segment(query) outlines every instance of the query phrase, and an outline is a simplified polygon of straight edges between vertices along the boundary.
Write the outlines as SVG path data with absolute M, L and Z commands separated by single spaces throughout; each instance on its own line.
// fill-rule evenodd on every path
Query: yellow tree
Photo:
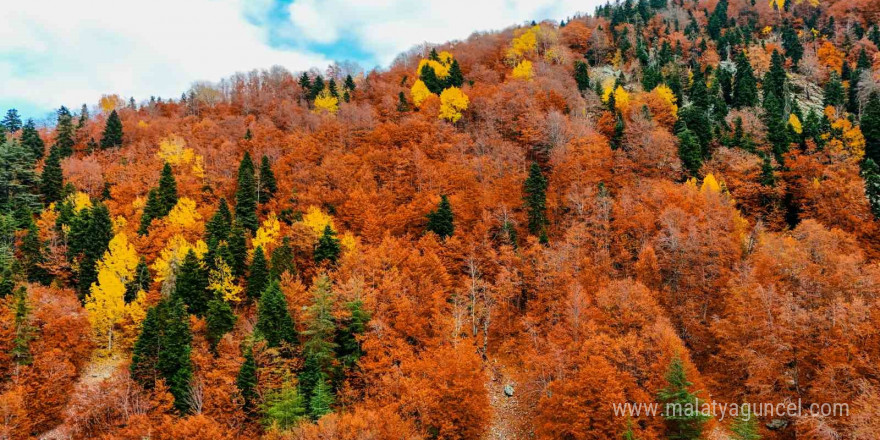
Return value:
M 440 97 L 441 103 L 439 114 L 439 118 L 448 120 L 453 123 L 458 121 L 462 116 L 462 111 L 467 109 L 469 102 L 468 98 L 458 87 L 451 87 L 446 89 L 442 92 Z
M 319 93 L 314 102 L 314 109 L 315 113 L 322 113 L 335 114 L 338 110 L 338 99 L 334 96 L 326 89 Z
M 126 315 L 126 306 L 124 298 L 127 283 L 131 280 L 138 262 L 138 257 L 134 247 L 129 243 L 126 234 L 122 231 L 110 241 L 108 248 L 98 266 L 98 281 L 92 284 L 89 294 L 86 299 L 85 307 L 89 316 L 89 320 L 98 340 L 106 338 L 107 350 L 113 350 L 114 328 Z
M 533 76 L 533 72 L 532 63 L 527 60 L 523 60 L 514 68 L 512 74 L 513 78 L 518 79 L 527 80 L 531 80 Z
M 264 250 L 268 250 L 277 240 L 280 235 L 280 223 L 274 213 L 270 213 L 268 217 L 257 230 L 254 238 L 252 241 L 252 246 L 255 250 L 256 247 L 262 246 Z
M 209 275 L 209 283 L 208 288 L 226 301 L 238 303 L 241 299 L 240 295 L 242 288 L 235 283 L 235 279 L 228 264 L 221 258 L 216 258 L 216 267 L 212 269 Z
M 175 206 L 169 213 L 166 220 L 169 224 L 183 229 L 187 229 L 193 227 L 201 220 L 201 216 L 196 209 L 196 205 L 194 201 L 186 197 L 181 197 Z
M 423 81 L 419 79 L 415 83 L 411 89 L 411 93 L 413 102 L 416 107 L 420 107 L 424 100 L 431 96 L 432 94 Z

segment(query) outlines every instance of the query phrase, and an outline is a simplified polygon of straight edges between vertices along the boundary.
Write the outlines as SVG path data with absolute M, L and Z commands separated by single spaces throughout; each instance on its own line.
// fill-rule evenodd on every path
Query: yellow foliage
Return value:
M 858 126 L 854 126 L 847 118 L 841 118 L 836 120 L 831 124 L 832 132 L 841 133 L 840 139 L 839 149 L 843 149 L 849 156 L 857 160 L 861 160 L 865 152 L 865 139 L 861 130 Z M 829 148 L 834 150 L 834 146 L 839 146 L 835 143 L 829 143 Z
M 437 56 L 441 63 L 446 66 L 450 66 L 453 60 L 453 56 L 450 52 L 446 51 L 442 51 L 437 54 L 439 56 Z
M 527 80 L 531 80 L 533 76 L 532 62 L 524 60 L 514 67 L 512 74 L 513 78 L 518 79 Z
M 792 127 L 792 128 L 795 133 L 800 134 L 802 133 L 802 126 L 801 122 L 797 116 L 793 113 L 789 116 L 788 124 Z
M 87 193 L 77 191 L 79 192 L 71 194 L 67 197 L 67 201 L 72 202 L 74 212 L 77 213 L 86 208 L 92 208 L 92 203 Z
M 242 288 L 235 283 L 235 278 L 232 274 L 230 268 L 222 258 L 217 258 L 216 263 L 216 268 L 211 270 L 209 277 L 209 281 L 208 288 L 226 301 L 233 302 L 237 302 L 241 301 L 240 295 Z
M 706 175 L 700 188 L 700 191 L 703 193 L 711 192 L 712 193 L 721 193 L 721 186 L 712 173 Z
M 676 103 L 677 99 L 675 95 L 669 87 L 664 84 L 662 84 L 654 88 L 653 93 L 655 93 L 666 102 L 667 102 L 671 109 L 674 116 L 677 116 L 678 107 Z
M 414 105 L 417 107 L 421 106 L 425 99 L 432 94 L 422 80 L 417 80 L 411 89 L 411 93 Z
M 563 49 L 559 46 L 553 46 L 546 51 L 544 55 L 544 60 L 550 63 L 557 64 L 563 64 L 565 61 L 565 53 Z
M 449 64 L 445 64 L 434 60 L 428 59 L 422 59 L 419 64 L 417 70 L 417 74 L 421 74 L 422 69 L 424 65 L 428 65 L 433 69 L 435 73 L 438 78 L 442 79 L 448 76 L 449 72 Z M 449 62 L 451 64 L 451 55 L 448 56 Z M 447 54 L 449 52 L 443 52 Z M 441 62 L 443 59 L 441 57 Z
M 300 222 L 307 226 L 318 236 L 323 233 L 325 227 L 329 225 L 335 232 L 335 228 L 331 217 L 323 212 L 318 208 L 314 206 L 310 206 Z
M 357 241 L 355 236 L 349 232 L 345 232 L 340 239 L 340 244 L 343 250 L 347 252 L 355 249 L 357 245 Z
M 201 215 L 197 212 L 195 203 L 193 200 L 186 197 L 181 197 L 175 206 L 169 213 L 166 220 L 168 224 L 183 228 L 190 228 L 197 224 L 201 219 Z
M 113 229 L 114 233 L 118 233 L 124 230 L 128 223 L 127 219 L 125 217 L 121 216 L 117 216 L 112 220 L 113 224 Z
M 139 120 L 137 124 L 137 127 L 141 129 L 146 128 L 147 128 L 149 124 L 143 120 Z
M 458 87 L 450 87 L 442 91 L 440 98 L 441 104 L 439 114 L 439 118 L 447 120 L 454 123 L 458 121 L 462 116 L 462 111 L 466 110 L 469 104 L 469 99 Z
M 329 92 L 329 90 L 325 89 L 315 98 L 314 105 L 314 112 L 319 113 L 324 112 L 330 114 L 335 114 L 338 110 L 338 99 Z
M 619 85 L 613 90 L 615 101 L 615 108 L 620 111 L 625 113 L 629 107 L 630 101 L 630 94 L 624 89 Z M 612 93 L 612 89 L 610 87 L 604 90 L 602 100 L 607 103 L 611 93 Z
M 122 322 L 122 333 L 118 339 L 119 343 L 118 345 L 124 348 L 131 348 L 141 332 L 141 324 L 146 315 L 146 311 L 148 307 L 147 303 L 146 294 L 143 290 L 139 290 L 136 295 L 135 300 L 124 306 Z
M 116 93 L 111 95 L 104 95 L 100 98 L 99 103 L 101 110 L 105 113 L 109 113 L 118 108 L 124 106 L 123 101 Z
M 127 282 L 131 280 L 138 262 L 138 256 L 133 246 L 129 243 L 125 233 L 119 233 L 110 241 L 108 248 L 98 266 L 97 282 L 92 284 L 89 294 L 86 299 L 85 307 L 90 322 L 98 340 L 106 341 L 108 350 L 113 349 L 114 327 L 125 317 L 125 305 L 124 296 Z
M 207 251 L 207 246 L 203 241 L 199 240 L 194 244 L 190 244 L 182 235 L 176 234 L 167 242 L 165 248 L 161 251 L 159 256 L 151 266 L 156 274 L 155 280 L 160 283 L 170 276 L 178 265 L 181 264 L 187 253 L 192 249 L 198 258 L 202 258 Z
M 692 177 L 686 180 L 685 185 L 686 186 L 691 188 L 696 189 L 696 178 Z
M 257 230 L 254 238 L 252 241 L 252 246 L 255 250 L 256 247 L 262 246 L 264 250 L 268 249 L 270 245 L 276 242 L 280 235 L 280 223 L 274 213 L 271 213 L 268 217 Z
M 537 35 L 540 29 L 537 25 L 524 31 L 512 40 L 509 54 L 519 59 L 535 51 L 537 47 Z
M 173 166 L 189 163 L 193 160 L 194 153 L 191 148 L 187 148 L 184 140 L 180 136 L 172 135 L 161 140 L 159 144 L 159 149 L 157 155 L 159 158 Z

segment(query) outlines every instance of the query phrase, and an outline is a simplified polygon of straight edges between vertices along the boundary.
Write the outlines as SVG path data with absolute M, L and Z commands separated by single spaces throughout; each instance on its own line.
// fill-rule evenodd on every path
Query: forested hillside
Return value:
M 199 83 L 174 99 L 105 95 L 75 111 L 60 107 L 53 127 L 41 128 L 13 109 L 5 115 L 0 160 L 0 439 L 203 439 L 880 439 L 880 58 L 876 0 L 629 0 L 558 22 L 529 23 L 447 44 L 418 46 L 386 68 L 363 73 L 348 62 L 301 73 L 279 67 L 234 75 L 218 83 Z M 791 416 L 717 417 L 612 414 L 612 404 L 694 401 L 783 403 L 805 412 Z M 848 416 L 809 414 L 811 404 L 847 403 Z

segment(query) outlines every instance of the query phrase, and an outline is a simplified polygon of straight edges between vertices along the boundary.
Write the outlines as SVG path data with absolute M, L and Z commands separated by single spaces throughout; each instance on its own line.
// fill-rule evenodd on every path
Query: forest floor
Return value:
M 523 419 L 517 398 L 517 385 L 505 364 L 497 359 L 493 359 L 489 367 L 489 377 L 486 384 L 492 410 L 492 423 L 485 437 L 486 440 L 512 440 L 528 438 L 528 432 L 523 431 L 521 422 Z M 513 387 L 514 392 L 512 396 L 508 396 L 503 392 L 506 385 Z

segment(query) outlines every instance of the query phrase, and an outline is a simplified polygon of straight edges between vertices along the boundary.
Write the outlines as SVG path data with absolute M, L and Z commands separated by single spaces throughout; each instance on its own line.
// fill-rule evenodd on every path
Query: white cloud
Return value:
M 57 1 L 9 2 L 3 6 L 4 24 L 0 28 L 0 103 L 26 103 L 34 108 L 51 109 L 63 104 L 76 108 L 83 102 L 94 106 L 101 94 L 112 93 L 144 99 L 152 95 L 175 98 L 195 80 L 216 81 L 237 71 L 281 65 L 291 70 L 303 70 L 313 66 L 324 66 L 330 61 L 319 54 L 275 49 L 266 44 L 264 30 L 246 21 L 244 13 L 255 6 L 246 0 L 160 0 L 144 1 L 90 0 L 86 2 Z
M 446 41 L 465 38 L 476 31 L 496 30 L 527 21 L 549 18 L 560 19 L 573 15 L 577 12 L 592 12 L 602 0 L 562 0 L 558 1 L 536 0 L 453 0 L 418 2 L 407 0 L 297 0 L 289 6 L 290 24 L 296 31 L 286 30 L 288 35 L 296 34 L 314 43 L 329 44 L 344 39 L 359 41 L 363 49 L 374 55 L 381 65 L 387 66 L 396 55 L 421 42 L 441 43 Z

